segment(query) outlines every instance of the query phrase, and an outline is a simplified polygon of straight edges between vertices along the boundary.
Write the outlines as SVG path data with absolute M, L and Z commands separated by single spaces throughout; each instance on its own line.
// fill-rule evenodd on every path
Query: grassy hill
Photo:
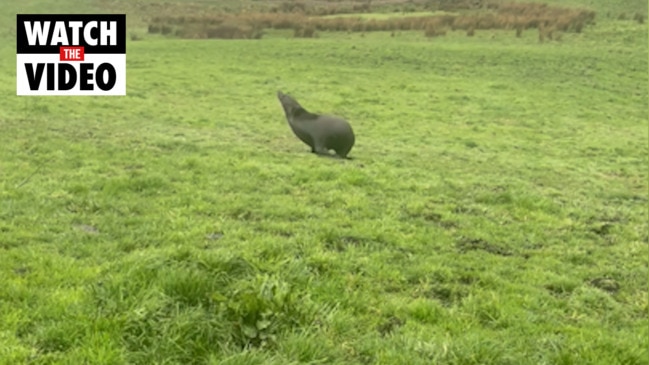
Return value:
M 517 38 L 513 29 L 476 30 L 475 35 L 449 29 L 444 36 L 426 37 L 423 31 L 317 32 L 317 38 L 295 38 L 291 29 L 266 29 L 262 39 L 185 39 L 148 32 L 152 9 L 214 12 L 237 3 L 129 1 L 8 1 L 0 5 L 0 250 L 0 364 L 644 364 L 649 361 L 647 180 L 648 126 L 648 29 L 634 14 L 647 14 L 647 2 L 571 1 L 597 13 L 595 24 L 540 43 L 538 29 L 527 29 Z M 15 95 L 15 14 L 35 12 L 96 12 L 127 12 L 130 36 L 127 47 L 127 97 L 19 97 Z M 317 158 L 291 133 L 274 92 L 289 92 L 310 111 L 342 115 L 350 121 L 358 137 L 349 161 Z M 371 11 L 380 15 L 410 4 L 384 3 Z

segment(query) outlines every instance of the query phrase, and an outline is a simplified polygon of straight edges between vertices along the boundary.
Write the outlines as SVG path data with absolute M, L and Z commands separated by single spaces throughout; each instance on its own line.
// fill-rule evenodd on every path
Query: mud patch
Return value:
M 589 281 L 589 284 L 599 289 L 610 293 L 614 293 L 618 292 L 620 288 L 620 284 L 616 280 L 608 278 L 602 278 L 595 278 Z
M 390 316 L 377 326 L 377 330 L 381 336 L 385 337 L 400 327 L 405 324 L 405 320 L 403 320 L 395 316 Z
M 461 253 L 465 253 L 469 251 L 481 250 L 493 254 L 503 256 L 510 256 L 514 254 L 510 251 L 497 245 L 489 243 L 488 241 L 478 238 L 462 238 L 456 242 L 456 247 Z

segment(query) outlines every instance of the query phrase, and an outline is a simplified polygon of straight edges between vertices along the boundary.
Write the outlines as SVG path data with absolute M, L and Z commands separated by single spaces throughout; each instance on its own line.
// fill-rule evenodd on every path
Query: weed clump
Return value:
M 432 24 L 428 25 L 427 25 L 424 32 L 425 36 L 430 38 L 432 37 L 436 37 L 446 35 L 446 29 L 437 27 L 436 25 Z
M 130 273 L 122 276 L 107 275 L 102 281 L 89 287 L 89 296 L 93 301 L 98 315 L 121 318 L 124 342 L 135 363 L 141 358 L 151 362 L 151 357 L 188 363 L 205 356 L 215 344 L 226 344 L 234 349 L 257 348 L 272 348 L 280 336 L 297 328 L 303 328 L 318 320 L 318 310 L 305 291 L 275 275 L 261 274 L 243 258 L 215 259 L 188 251 L 178 253 L 173 257 L 152 257 L 123 263 L 122 271 Z M 184 349 L 179 354 L 178 348 Z
M 294 28 L 294 37 L 299 38 L 317 38 L 318 35 L 317 35 L 315 27 L 311 25 L 307 24 L 303 24 Z
M 639 13 L 635 13 L 633 20 L 634 20 L 640 24 L 644 24 L 645 22 L 645 15 Z

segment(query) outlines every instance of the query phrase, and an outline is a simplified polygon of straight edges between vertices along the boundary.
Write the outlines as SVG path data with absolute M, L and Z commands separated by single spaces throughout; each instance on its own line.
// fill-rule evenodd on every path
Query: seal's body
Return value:
M 277 96 L 283 107 L 289 125 L 296 136 L 305 143 L 311 147 L 311 152 L 323 155 L 330 155 L 328 150 L 334 150 L 339 157 L 349 159 L 347 155 L 354 145 L 355 137 L 352 129 L 349 123 L 340 117 L 324 115 L 320 115 L 309 112 L 300 105 L 295 99 L 288 95 L 278 91 Z

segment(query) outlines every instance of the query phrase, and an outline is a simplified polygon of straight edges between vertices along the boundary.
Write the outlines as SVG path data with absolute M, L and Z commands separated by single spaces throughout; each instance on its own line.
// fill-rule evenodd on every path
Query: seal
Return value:
M 291 96 L 278 91 L 277 96 L 284 110 L 287 121 L 294 134 L 302 141 L 311 147 L 311 152 L 319 155 L 332 156 L 328 151 L 333 149 L 338 157 L 346 159 L 351 159 L 348 155 L 355 142 L 355 136 L 352 127 L 346 120 L 336 116 L 315 114 L 308 111 L 304 108 Z

